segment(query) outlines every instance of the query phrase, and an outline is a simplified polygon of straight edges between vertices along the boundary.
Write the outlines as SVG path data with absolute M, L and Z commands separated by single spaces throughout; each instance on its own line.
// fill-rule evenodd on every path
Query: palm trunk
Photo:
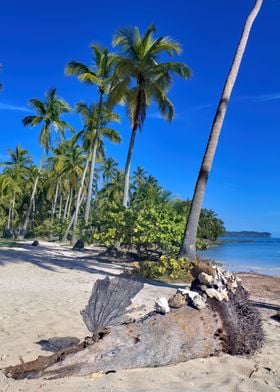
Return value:
M 82 177 L 80 186 L 78 192 L 76 202 L 76 206 L 74 214 L 73 227 L 73 231 L 71 240 L 71 244 L 75 244 L 74 243 L 76 239 L 76 230 L 79 213 L 80 208 L 82 200 L 82 192 L 89 163 L 89 159 L 87 159 L 86 163 Z
M 11 228 L 13 231 L 14 224 L 15 208 L 15 193 L 13 199 L 12 204 L 11 219 Z
M 60 221 L 61 220 L 62 210 L 62 193 L 60 193 L 60 198 L 59 207 L 58 220 Z
M 12 207 L 11 204 L 12 206 L 12 201 L 10 201 L 10 206 L 9 208 L 8 215 L 7 230 L 9 230 L 10 232 L 11 222 L 12 211 Z
M 90 209 L 91 205 L 92 193 L 92 189 L 94 174 L 96 158 L 98 141 L 97 134 L 94 140 L 94 142 L 91 160 L 91 165 L 89 182 L 88 187 L 87 199 L 86 203 L 85 214 L 85 223 L 88 224 Z
M 69 225 L 68 225 L 64 235 L 62 239 L 63 243 L 64 242 L 67 240 L 69 232 L 73 224 L 75 217 L 75 211 L 74 214 L 73 214 L 70 222 Z M 83 197 L 84 197 L 84 193 L 83 193 L 80 201 L 82 201 Z
M 70 193 L 70 198 L 69 202 L 68 207 L 66 218 L 67 219 L 69 219 L 71 211 L 72 206 L 73 194 L 73 189 L 71 186 Z
M 131 163 L 132 155 L 136 137 L 137 127 L 134 127 L 132 130 L 129 147 L 126 163 L 125 170 L 124 186 L 123 203 L 122 203 L 125 208 L 127 208 L 128 204 L 129 189 L 130 173 Z
M 57 182 L 55 194 L 54 200 L 52 204 L 51 219 L 51 225 L 53 225 L 55 212 L 56 208 L 56 206 L 58 195 L 59 183 Z
M 96 156 L 98 144 L 98 137 L 100 125 L 100 122 L 102 114 L 103 97 L 104 93 L 101 89 L 100 91 L 98 112 L 98 116 L 96 126 L 96 132 L 93 144 L 93 148 L 91 164 L 90 176 L 89 180 L 87 198 L 85 212 L 85 223 L 88 224 L 90 210 L 92 195 L 92 187 L 94 175 L 94 170 L 95 166 Z
M 67 216 L 68 205 L 70 198 L 70 193 L 69 193 L 66 199 L 64 210 L 63 219 L 65 220 Z
M 20 235 L 20 237 L 25 237 L 27 229 L 29 225 L 30 217 L 32 209 L 33 204 L 34 206 L 34 201 L 37 189 L 39 179 L 41 170 L 42 168 L 44 156 L 44 152 L 43 152 L 39 167 L 38 174 L 35 179 L 31 196 L 26 216 Z
M 229 101 L 238 73 L 241 62 L 248 40 L 253 23 L 259 12 L 262 5 L 263 0 L 256 0 L 255 4 L 246 22 L 233 60 L 232 65 L 225 83 L 223 91 L 216 111 L 206 149 L 198 176 L 195 188 L 191 206 L 180 251 L 178 257 L 187 257 L 194 260 L 196 256 L 196 247 L 195 245 L 199 219 L 208 178 L 211 169 L 217 146 L 221 130 Z

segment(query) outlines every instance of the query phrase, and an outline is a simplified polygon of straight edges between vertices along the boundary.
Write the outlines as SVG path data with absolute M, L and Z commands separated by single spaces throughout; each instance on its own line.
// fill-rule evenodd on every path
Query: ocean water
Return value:
M 197 252 L 204 259 L 210 259 L 224 264 L 230 270 L 237 272 L 246 272 L 251 271 L 259 273 L 280 276 L 280 238 L 246 238 L 224 237 L 219 239 L 218 243 L 206 250 Z

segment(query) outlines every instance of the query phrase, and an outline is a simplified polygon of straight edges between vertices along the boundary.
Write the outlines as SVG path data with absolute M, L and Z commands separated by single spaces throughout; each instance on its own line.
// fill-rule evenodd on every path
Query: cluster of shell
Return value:
M 187 287 L 183 289 L 179 288 L 176 293 L 168 300 L 164 297 L 158 298 L 154 306 L 155 311 L 164 314 L 170 311 L 170 308 L 179 308 L 187 303 L 199 310 L 204 309 L 208 298 L 213 298 L 220 302 L 229 300 L 229 293 L 235 293 L 238 286 L 241 281 L 241 279 L 235 275 L 225 270 L 219 266 L 202 262 L 199 262 L 191 271 L 194 279 L 191 285 L 191 288 Z

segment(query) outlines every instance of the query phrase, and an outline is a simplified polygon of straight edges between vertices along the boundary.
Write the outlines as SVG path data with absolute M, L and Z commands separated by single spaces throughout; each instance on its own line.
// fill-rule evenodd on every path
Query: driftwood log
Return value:
M 261 346 L 263 339 L 263 335 L 259 313 L 249 304 L 247 292 L 240 285 L 234 294 L 230 294 L 229 302 L 219 302 L 214 299 L 208 299 L 206 309 L 198 310 L 186 304 L 179 309 L 173 309 L 165 315 L 153 312 L 137 320 L 126 322 L 106 328 L 102 324 L 106 317 L 101 318 L 100 329 L 96 320 L 100 317 L 100 313 L 104 316 L 108 307 L 108 300 L 99 310 L 99 314 L 93 322 L 89 321 L 87 313 L 91 306 L 96 306 L 94 299 L 101 286 L 107 287 L 106 294 L 112 296 L 115 290 L 118 296 L 121 288 L 130 284 L 135 284 L 135 288 L 130 290 L 131 295 L 135 295 L 137 283 L 125 279 L 120 283 L 118 277 L 111 280 L 107 278 L 95 284 L 89 304 L 81 314 L 90 326 L 94 326 L 98 332 L 91 338 L 73 347 L 58 352 L 50 356 L 39 356 L 36 360 L 5 369 L 6 375 L 15 379 L 44 377 L 45 378 L 57 378 L 74 375 L 79 376 L 86 375 L 96 372 L 108 373 L 123 369 L 146 367 L 156 367 L 186 361 L 194 358 L 216 356 L 223 352 L 234 354 L 251 354 Z M 117 314 L 118 319 L 121 314 Z

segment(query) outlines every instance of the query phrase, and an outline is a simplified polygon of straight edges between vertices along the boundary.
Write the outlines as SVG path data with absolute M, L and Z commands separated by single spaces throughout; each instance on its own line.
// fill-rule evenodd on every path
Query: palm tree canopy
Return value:
M 151 25 L 144 34 L 141 34 L 138 27 L 130 28 L 125 28 L 118 30 L 113 39 L 113 46 L 120 48 L 120 55 L 115 57 L 116 65 L 113 81 L 113 85 L 109 97 L 109 105 L 112 107 L 121 101 L 126 102 L 132 128 L 135 129 L 142 127 L 146 117 L 146 110 L 152 100 L 156 103 L 162 116 L 170 122 L 174 115 L 174 106 L 167 96 L 172 81 L 171 74 L 175 74 L 186 79 L 190 78 L 191 74 L 190 68 L 182 62 L 173 61 L 161 62 L 160 59 L 162 55 L 171 57 L 175 54 L 181 54 L 181 45 L 169 37 L 164 37 L 154 38 L 155 26 Z
M 111 179 L 114 179 L 118 171 L 117 166 L 118 168 L 118 165 L 116 161 L 112 158 L 111 157 L 109 158 L 104 160 L 103 164 L 101 165 L 100 170 L 103 171 L 102 178 L 103 178 L 103 182 L 107 182 Z
M 96 44 L 92 44 L 91 48 L 93 52 L 93 66 L 88 66 L 80 62 L 74 61 L 69 62 L 66 66 L 65 71 L 66 75 L 76 75 L 81 82 L 91 85 L 93 84 L 98 86 L 99 91 L 103 94 L 107 94 L 110 87 L 110 81 L 114 70 L 115 62 L 115 55 L 111 53 L 106 49 Z
M 82 138 L 84 147 L 87 150 L 91 149 L 96 136 L 98 139 L 98 145 L 100 146 L 104 137 L 112 142 L 116 143 L 120 143 L 121 138 L 118 132 L 108 126 L 112 122 L 120 122 L 119 114 L 118 115 L 107 108 L 106 105 L 102 105 L 101 114 L 99 105 L 95 105 L 95 104 L 88 106 L 85 102 L 81 102 L 76 105 L 76 110 L 81 116 L 84 124 L 84 128 L 76 135 L 76 139 Z
M 41 146 L 48 152 L 50 148 L 51 142 L 51 131 L 54 130 L 60 133 L 64 136 L 65 129 L 72 129 L 71 125 L 65 121 L 61 120 L 60 117 L 63 114 L 71 112 L 71 109 L 67 102 L 60 98 L 56 94 L 56 89 L 50 89 L 46 94 L 46 100 L 42 101 L 36 98 L 30 100 L 29 104 L 36 113 L 36 115 L 26 116 L 23 120 L 24 127 L 28 125 L 32 127 L 36 126 L 42 123 L 43 125 L 40 133 L 39 140 Z

